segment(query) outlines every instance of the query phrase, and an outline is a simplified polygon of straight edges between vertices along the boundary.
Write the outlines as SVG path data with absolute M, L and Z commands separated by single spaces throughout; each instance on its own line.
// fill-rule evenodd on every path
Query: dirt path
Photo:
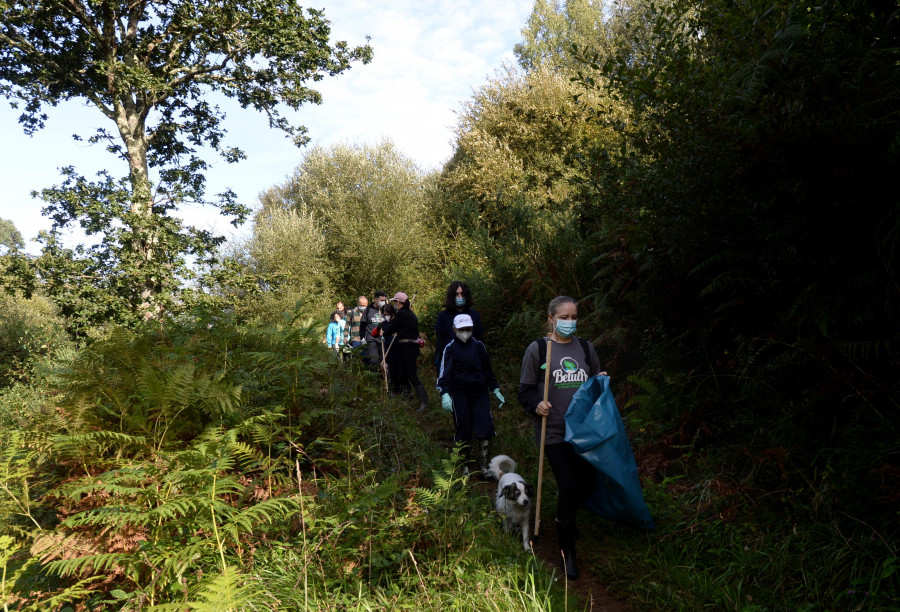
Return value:
M 585 605 L 584 610 L 592 612 L 631 612 L 626 603 L 613 597 L 609 592 L 608 586 L 600 582 L 591 570 L 590 560 L 599 554 L 599 550 L 591 548 L 588 542 L 583 539 L 578 542 L 580 578 L 563 586 L 576 595 L 577 599 Z M 557 582 L 563 581 L 564 572 L 561 561 L 554 524 L 552 520 L 547 524 L 542 520 L 540 537 L 533 540 L 532 545 L 534 553 L 550 571 L 555 570 L 555 578 Z M 474 485 L 486 498 L 485 502 L 492 505 L 496 490 L 496 483 L 476 480 Z

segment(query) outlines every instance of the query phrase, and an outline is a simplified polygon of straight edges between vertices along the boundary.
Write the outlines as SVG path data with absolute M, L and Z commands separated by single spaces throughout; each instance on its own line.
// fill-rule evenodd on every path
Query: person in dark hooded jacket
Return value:
M 472 335 L 476 340 L 483 341 L 483 328 L 480 315 L 473 307 L 473 300 L 469 286 L 464 282 L 455 279 L 448 287 L 445 297 L 444 308 L 438 314 L 435 324 L 435 369 L 439 370 L 444 347 L 454 338 L 453 323 L 454 318 L 460 314 L 465 314 L 470 316 L 472 320 Z
M 454 442 L 466 444 L 463 451 L 468 461 L 471 452 L 469 444 L 473 434 L 477 442 L 479 468 L 486 479 L 492 477 L 488 465 L 490 454 L 490 442 L 495 433 L 490 406 L 490 391 L 499 399 L 501 408 L 505 402 L 493 372 L 489 356 L 483 343 L 473 337 L 473 318 L 467 314 L 458 314 L 453 320 L 454 339 L 450 340 L 443 349 L 440 363 L 437 386 L 442 398 L 442 407 L 453 413 L 456 427 Z
M 391 300 L 396 308 L 396 313 L 391 320 L 381 323 L 378 327 L 378 334 L 386 336 L 396 335 L 396 339 L 392 341 L 392 350 L 400 361 L 399 366 L 403 373 L 404 379 L 413 389 L 419 401 L 418 413 L 426 410 L 428 406 L 428 398 L 427 393 L 417 373 L 417 359 L 420 353 L 420 345 L 418 319 L 411 309 L 411 302 L 407 294 L 398 291 Z

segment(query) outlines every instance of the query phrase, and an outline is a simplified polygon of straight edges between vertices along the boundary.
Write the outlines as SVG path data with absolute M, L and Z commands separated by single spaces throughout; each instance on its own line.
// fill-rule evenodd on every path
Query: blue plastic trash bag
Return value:
M 588 510 L 615 522 L 628 524 L 642 529 L 655 530 L 655 525 L 643 497 L 635 459 L 621 418 L 609 386 L 609 377 L 597 375 L 584 382 L 574 395 L 565 416 L 566 426 L 565 440 L 573 444 L 577 452 L 597 469 L 594 489 L 584 505 Z

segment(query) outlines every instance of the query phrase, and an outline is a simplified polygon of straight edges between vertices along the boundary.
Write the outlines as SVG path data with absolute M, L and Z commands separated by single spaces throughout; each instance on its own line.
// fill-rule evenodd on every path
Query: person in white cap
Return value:
M 404 292 L 397 292 L 391 299 L 397 310 L 396 315 L 388 321 L 384 322 L 379 326 L 382 335 L 396 335 L 396 340 L 393 341 L 391 351 L 396 351 L 401 363 L 401 369 L 408 382 L 413 388 L 419 400 L 418 412 L 423 412 L 428 406 L 428 400 L 427 393 L 418 375 L 416 362 L 420 352 L 418 319 L 411 309 L 409 297 Z
M 490 443 L 495 434 L 490 404 L 490 391 L 496 396 L 502 407 L 505 402 L 492 369 L 490 358 L 483 343 L 473 337 L 473 318 L 467 314 L 457 314 L 453 320 L 454 337 L 444 348 L 441 358 L 437 384 L 442 400 L 442 408 L 453 413 L 456 429 L 454 441 L 465 445 L 463 451 L 467 464 L 471 456 L 470 441 L 474 435 L 477 442 L 478 464 L 484 479 L 493 477 L 489 469 Z

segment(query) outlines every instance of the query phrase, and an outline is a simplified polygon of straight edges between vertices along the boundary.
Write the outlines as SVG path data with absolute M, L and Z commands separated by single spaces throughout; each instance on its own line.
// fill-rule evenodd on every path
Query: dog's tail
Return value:
M 491 459 L 489 466 L 490 471 L 498 480 L 504 473 L 512 473 L 516 471 L 517 464 L 513 459 L 505 455 L 498 455 Z

